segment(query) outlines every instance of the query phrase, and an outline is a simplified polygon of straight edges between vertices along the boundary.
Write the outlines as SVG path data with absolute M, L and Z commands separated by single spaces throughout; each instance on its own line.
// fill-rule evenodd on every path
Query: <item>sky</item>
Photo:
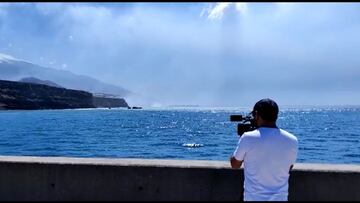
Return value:
M 144 96 L 151 106 L 184 105 L 221 106 L 251 106 L 257 101 L 263 98 L 272 98 L 280 105 L 360 105 L 360 3 L 354 3 L 172 3 L 122 3 L 0 3 L 0 53 L 7 54 L 46 67 L 67 70 L 77 74 L 87 75 L 108 83 L 120 86 Z

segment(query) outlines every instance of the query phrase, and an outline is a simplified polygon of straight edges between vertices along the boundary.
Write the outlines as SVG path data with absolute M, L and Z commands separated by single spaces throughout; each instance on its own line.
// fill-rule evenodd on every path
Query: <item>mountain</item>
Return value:
M 21 82 L 30 83 L 37 84 L 41 84 L 50 86 L 54 87 L 63 88 L 63 87 L 51 81 L 47 80 L 41 80 L 37 78 L 31 77 L 25 77 L 27 78 L 22 78 L 22 79 L 18 81 Z
M 109 94 L 114 95 L 118 97 L 124 97 L 134 94 L 128 90 L 121 87 L 105 83 L 94 78 L 82 75 L 78 75 L 68 71 L 49 68 L 44 67 L 28 62 L 24 61 L 8 55 L 0 53 L 0 79 L 14 81 L 18 81 L 22 79 L 31 77 L 36 78 L 39 80 L 47 80 L 51 81 L 64 88 L 82 90 L 92 93 L 98 93 Z

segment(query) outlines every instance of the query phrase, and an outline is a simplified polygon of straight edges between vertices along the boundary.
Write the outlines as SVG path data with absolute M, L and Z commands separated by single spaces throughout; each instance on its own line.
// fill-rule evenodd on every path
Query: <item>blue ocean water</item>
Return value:
M 119 109 L 48 110 L 26 111 L 0 111 L 0 155 L 43 156 L 90 157 L 125 158 L 189 159 L 206 160 L 228 160 L 236 146 L 239 137 L 236 132 L 237 123 L 228 121 L 231 114 L 247 114 L 250 109 L 231 108 L 153 108 L 138 110 Z M 317 107 L 315 108 L 288 108 L 280 111 L 278 121 L 278 126 L 296 135 L 299 141 L 299 150 L 297 162 L 316 163 L 347 163 L 360 164 L 360 107 Z

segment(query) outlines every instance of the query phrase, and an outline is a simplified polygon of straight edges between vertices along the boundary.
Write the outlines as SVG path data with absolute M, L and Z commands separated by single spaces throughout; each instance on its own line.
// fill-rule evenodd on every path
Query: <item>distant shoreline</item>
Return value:
M 142 107 L 142 109 L 134 109 L 137 110 L 192 110 L 202 110 L 206 111 L 208 110 L 233 111 L 235 112 L 240 111 L 244 111 L 246 112 L 251 110 L 251 108 L 249 107 L 218 107 L 196 106 L 167 106 L 165 107 Z M 282 111 L 287 111 L 298 110 L 302 111 L 317 110 L 328 110 L 335 109 L 333 110 L 340 109 L 360 109 L 360 105 L 325 105 L 327 106 L 319 105 L 305 105 L 301 106 L 284 106 L 280 109 L 280 113 Z M 54 110 L 134 110 L 127 107 L 105 107 L 83 108 L 75 108 L 53 109 L 52 108 L 46 109 L 11 109 L 1 108 L 0 106 L 0 112 L 7 111 L 31 111 Z

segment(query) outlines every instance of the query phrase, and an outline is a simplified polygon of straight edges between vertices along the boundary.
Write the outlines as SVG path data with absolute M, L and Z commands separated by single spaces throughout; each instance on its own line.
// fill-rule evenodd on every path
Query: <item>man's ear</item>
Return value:
M 259 119 L 259 115 L 257 111 L 255 111 L 254 114 L 254 119 L 257 120 Z

